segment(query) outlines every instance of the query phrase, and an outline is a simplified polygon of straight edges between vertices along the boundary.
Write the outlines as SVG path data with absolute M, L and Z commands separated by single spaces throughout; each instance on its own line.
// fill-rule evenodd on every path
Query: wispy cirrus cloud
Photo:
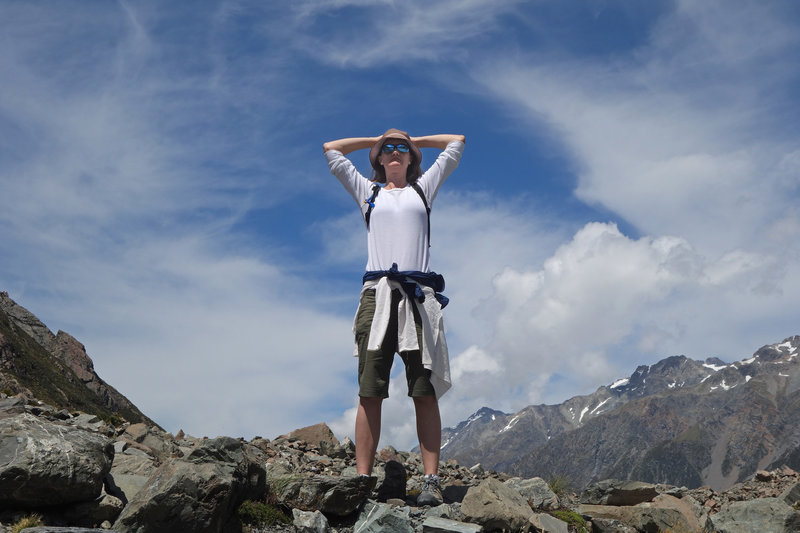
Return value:
M 308 31 L 295 43 L 300 49 L 321 61 L 344 68 L 365 68 L 399 64 L 412 71 L 417 61 L 448 62 L 466 60 L 470 57 L 461 44 L 479 42 L 502 29 L 502 19 L 512 14 L 520 0 L 505 0 L 488 3 L 477 0 L 460 1 L 450 0 L 434 3 L 419 1 L 396 2 L 389 0 L 381 2 L 367 2 L 360 0 L 339 0 L 332 2 L 311 0 L 294 3 L 294 9 L 301 24 L 311 26 L 317 31 Z M 353 32 L 350 26 L 340 25 L 342 13 L 354 14 L 359 31 Z
M 549 129 L 574 157 L 579 179 L 575 194 L 585 202 L 603 205 L 649 235 L 670 234 L 684 236 L 707 252 L 718 254 L 759 240 L 765 225 L 771 224 L 776 209 L 789 217 L 791 175 L 796 176 L 796 135 L 782 118 L 799 112 L 789 89 L 797 79 L 797 70 L 776 67 L 800 46 L 792 24 L 782 19 L 778 11 L 745 2 L 745 9 L 731 9 L 717 2 L 699 7 L 690 2 L 679 4 L 655 26 L 648 42 L 628 55 L 587 63 L 582 60 L 534 54 L 519 62 L 497 61 L 475 71 L 475 79 L 491 92 Z M 770 37 L 756 44 L 752 32 L 769 28 Z
M 330 296 L 293 269 L 298 259 L 281 244 L 286 238 L 277 230 L 256 241 L 257 233 L 237 230 L 253 210 L 269 211 L 310 185 L 299 181 L 288 193 L 286 164 L 298 147 L 275 145 L 280 129 L 269 122 L 254 130 L 254 111 L 265 114 L 282 97 L 265 97 L 263 88 L 275 74 L 252 71 L 224 59 L 224 51 L 235 46 L 226 38 L 217 43 L 201 17 L 184 19 L 189 40 L 174 39 L 162 19 L 184 14 L 151 6 L 107 3 L 86 19 L 68 4 L 50 10 L 27 4 L 5 5 L 2 9 L 0 67 L 6 82 L 0 88 L 0 135 L 10 141 L 0 149 L 0 208 L 2 288 L 55 329 L 65 329 L 85 343 L 99 373 L 171 432 L 181 427 L 193 434 L 274 435 L 330 415 L 328 410 L 350 404 L 342 392 L 352 376 L 338 355 L 349 350 L 349 322 L 320 304 Z M 261 67 L 281 67 L 277 65 L 262 60 Z M 215 12 L 219 25 L 227 22 Z

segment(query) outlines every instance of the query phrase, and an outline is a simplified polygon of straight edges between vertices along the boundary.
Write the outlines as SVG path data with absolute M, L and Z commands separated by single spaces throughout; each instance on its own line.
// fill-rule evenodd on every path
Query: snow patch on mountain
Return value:
M 630 383 L 630 378 L 620 378 L 613 382 L 608 388 L 613 389 L 626 386 Z
M 519 420 L 521 416 L 517 415 L 510 420 L 506 426 L 499 431 L 499 433 L 502 433 L 514 427 Z

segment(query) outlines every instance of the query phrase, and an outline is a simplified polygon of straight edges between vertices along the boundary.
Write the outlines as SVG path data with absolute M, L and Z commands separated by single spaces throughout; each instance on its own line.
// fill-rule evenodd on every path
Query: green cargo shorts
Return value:
M 362 292 L 356 318 L 356 340 L 358 348 L 358 368 L 359 396 L 389 398 L 389 385 L 391 369 L 397 349 L 398 305 L 402 297 L 400 291 L 396 289 L 392 291 L 391 312 L 386 334 L 380 350 L 368 350 L 368 344 L 372 322 L 375 310 L 375 289 L 368 289 Z M 431 371 L 423 367 L 420 350 L 399 353 L 405 365 L 409 397 L 416 397 L 436 395 L 430 380 Z M 421 319 L 415 306 L 413 309 L 419 345 L 422 346 L 422 328 Z

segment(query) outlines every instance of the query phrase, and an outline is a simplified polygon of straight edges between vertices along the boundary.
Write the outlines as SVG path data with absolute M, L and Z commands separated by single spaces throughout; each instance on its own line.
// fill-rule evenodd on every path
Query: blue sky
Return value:
M 351 329 L 365 257 L 365 231 L 354 202 L 328 171 L 320 146 L 329 139 L 376 135 L 394 126 L 413 134 L 462 133 L 468 138 L 464 157 L 433 205 L 432 268 L 446 276 L 451 303 L 445 314 L 455 383 L 442 402 L 443 424 L 454 425 L 483 405 L 512 412 L 532 403 L 559 403 L 672 354 L 737 360 L 800 331 L 800 141 L 800 32 L 800 5 L 791 1 L 653 1 L 649 2 L 467 1 L 122 2 L 90 1 L 30 2 L 7 0 L 0 7 L 0 288 L 55 330 L 66 330 L 85 344 L 99 374 L 168 430 L 196 435 L 273 436 L 324 420 L 342 437 L 351 434 L 356 391 Z M 414 443 L 413 411 L 399 378 L 385 406 L 383 443 L 409 449 Z M 354 153 L 351 159 L 366 174 L 366 153 Z M 423 166 L 437 155 L 425 149 Z

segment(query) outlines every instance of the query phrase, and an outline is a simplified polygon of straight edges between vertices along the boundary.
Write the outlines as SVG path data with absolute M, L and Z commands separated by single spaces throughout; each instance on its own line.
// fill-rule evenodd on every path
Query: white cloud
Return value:
M 479 0 L 446 0 L 433 3 L 421 1 L 403 1 L 365 2 L 361 0 L 338 0 L 334 2 L 309 0 L 296 3 L 294 8 L 301 24 L 315 23 L 321 25 L 319 32 L 308 32 L 295 42 L 297 46 L 319 60 L 342 67 L 366 68 L 378 65 L 399 64 L 408 65 L 409 61 L 423 60 L 436 62 L 468 58 L 461 47 L 461 43 L 470 42 L 503 28 L 499 18 L 511 12 L 519 0 L 500 0 L 490 3 Z M 330 13 L 360 7 L 359 17 L 363 17 L 361 31 L 353 32 L 337 25 Z M 326 34 L 319 38 L 318 33 Z
M 487 375 L 481 391 L 499 390 L 493 405 L 509 400 L 509 391 L 517 391 L 517 409 L 528 403 L 564 401 L 566 391 L 589 391 L 611 379 L 630 372 L 641 360 L 677 354 L 683 345 L 695 346 L 699 353 L 689 354 L 702 358 L 719 354 L 735 355 L 742 347 L 742 339 L 761 327 L 765 316 L 780 316 L 779 308 L 791 299 L 779 291 L 763 289 L 774 282 L 774 264 L 771 258 L 738 251 L 709 262 L 683 239 L 672 237 L 630 239 L 622 234 L 614 224 L 589 223 L 570 242 L 563 245 L 537 269 L 506 269 L 494 278 L 494 293 L 483 306 L 491 312 L 493 339 L 485 348 L 499 364 L 501 375 Z M 720 332 L 720 324 L 741 324 L 753 320 L 739 331 Z M 791 333 L 784 321 L 782 334 L 779 329 L 773 341 Z
M 545 261 L 542 270 L 523 270 L 507 269 L 495 278 L 492 305 L 496 308 L 493 350 L 502 355 L 507 382 L 513 386 L 523 386 L 535 374 L 552 375 L 556 373 L 575 375 L 579 381 L 590 383 L 611 368 L 604 353 L 631 333 L 638 316 L 654 304 L 664 300 L 674 291 L 696 280 L 699 260 L 689 246 L 682 239 L 669 238 L 632 240 L 622 235 L 613 224 L 591 223 L 578 232 L 571 242 L 560 247 L 553 256 Z
M 241 86 L 226 85 L 225 67 L 202 72 L 211 64 L 203 52 L 196 56 L 183 55 L 179 42 L 163 41 L 149 8 L 123 4 L 98 13 L 79 32 L 61 32 L 71 15 L 54 9 L 34 14 L 3 6 L 3 35 L 19 35 L 25 38 L 6 40 L 0 52 L 0 69 L 4 79 L 15 82 L 0 85 L 0 131 L 12 148 L 0 147 L 0 285 L 53 329 L 65 329 L 85 344 L 99 375 L 136 403 L 147 414 L 173 432 L 180 427 L 191 434 L 252 436 L 254 432 L 269 437 L 335 415 L 351 401 L 350 319 L 337 314 L 330 305 L 330 289 L 293 271 L 298 261 L 281 247 L 257 240 L 234 229 L 253 207 L 268 208 L 291 199 L 283 194 L 287 174 L 282 159 L 298 148 L 278 148 L 257 131 L 240 144 L 229 123 L 215 123 L 227 111 L 251 104 L 250 111 L 270 106 L 272 100 L 261 95 L 258 108 L 250 98 L 248 82 L 263 82 L 264 74 L 239 79 Z M 196 61 L 197 70 L 182 70 L 174 66 L 183 61 Z M 271 228 L 264 240 L 280 236 L 280 227 Z M 255 180 L 241 169 L 262 171 Z M 252 158 L 252 145 L 263 159 Z M 307 184 L 292 187 L 295 195 Z
M 681 4 L 677 13 L 662 17 L 648 44 L 628 55 L 591 63 L 559 57 L 555 61 L 542 54 L 529 56 L 522 61 L 492 61 L 474 71 L 474 78 L 497 96 L 526 113 L 532 123 L 544 121 L 577 162 L 579 182 L 574 194 L 587 203 L 602 205 L 649 235 L 680 235 L 705 252 L 716 256 L 759 240 L 766 225 L 772 223 L 774 210 L 788 211 L 792 201 L 785 193 L 786 175 L 783 162 L 791 161 L 796 148 L 796 137 L 780 123 L 780 111 L 763 106 L 766 100 L 791 104 L 792 98 L 775 89 L 790 81 L 793 72 L 771 67 L 799 43 L 792 24 L 781 21 L 770 10 L 748 2 L 745 10 L 731 9 L 723 3 L 702 7 L 690 2 Z M 770 27 L 770 39 L 757 47 L 752 44 L 754 28 Z

